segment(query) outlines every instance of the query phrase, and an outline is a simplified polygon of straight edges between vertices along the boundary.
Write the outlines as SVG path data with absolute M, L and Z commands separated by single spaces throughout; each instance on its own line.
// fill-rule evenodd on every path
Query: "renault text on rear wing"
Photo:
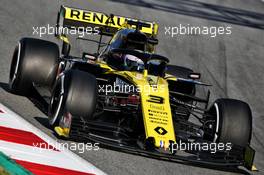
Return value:
M 74 8 L 63 6 L 61 6 L 61 8 L 58 14 L 57 25 L 57 27 L 65 27 L 69 28 L 84 27 L 95 27 L 101 31 L 110 35 L 112 35 L 116 33 L 120 28 L 125 27 L 128 20 L 133 21 L 137 21 L 144 24 L 140 29 L 140 31 L 148 35 L 148 36 L 152 36 L 154 37 L 157 35 L 158 31 L 158 24 L 154 22 L 144 21 L 136 19 L 125 17 L 113 15 L 108 15 L 103 13 L 85 10 Z M 132 25 L 129 27 L 136 28 L 136 25 Z

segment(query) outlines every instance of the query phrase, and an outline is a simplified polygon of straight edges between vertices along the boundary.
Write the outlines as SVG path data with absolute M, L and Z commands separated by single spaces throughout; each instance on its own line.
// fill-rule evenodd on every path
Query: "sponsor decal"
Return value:
M 163 135 L 167 134 L 167 130 L 162 127 L 159 126 L 154 129 L 158 134 Z
M 137 19 L 127 18 L 129 17 L 117 16 L 112 14 L 108 15 L 103 13 L 90 11 L 88 10 L 84 10 L 66 7 L 63 7 L 62 12 L 64 19 L 72 21 L 78 21 L 84 23 L 81 25 L 85 25 L 102 26 L 109 27 L 113 29 L 119 29 L 125 24 L 127 20 L 138 21 Z M 139 21 L 145 24 L 140 28 L 141 32 L 148 34 L 152 34 L 156 35 L 157 34 L 158 26 L 156 23 L 154 23 L 147 21 Z M 131 25 L 134 28 L 136 28 L 135 24 Z
M 164 102 L 164 98 L 162 97 L 151 95 L 149 95 L 149 99 L 147 101 L 152 103 L 163 104 Z

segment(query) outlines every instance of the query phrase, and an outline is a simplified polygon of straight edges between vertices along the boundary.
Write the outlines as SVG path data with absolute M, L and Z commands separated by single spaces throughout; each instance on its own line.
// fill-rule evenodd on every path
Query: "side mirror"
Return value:
M 188 78 L 196 80 L 201 78 L 201 74 L 199 73 L 195 73 L 193 72 L 189 74 L 188 77 Z
M 68 56 L 70 52 L 71 46 L 70 44 L 64 41 L 63 42 L 62 47 L 62 51 L 61 52 L 64 56 Z
M 88 62 L 93 63 L 95 62 L 97 58 L 96 55 L 84 52 L 83 51 L 82 58 L 82 59 Z

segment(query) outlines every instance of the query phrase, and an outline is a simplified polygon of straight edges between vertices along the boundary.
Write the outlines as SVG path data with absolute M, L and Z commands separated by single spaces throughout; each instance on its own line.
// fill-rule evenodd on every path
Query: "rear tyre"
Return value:
M 218 142 L 227 143 L 229 142 L 235 145 L 239 145 L 240 146 L 245 147 L 250 143 L 252 130 L 252 115 L 251 110 L 248 104 L 242 101 L 231 99 L 219 99 L 214 102 L 214 104 L 211 108 L 210 107 L 209 114 L 216 116 L 215 136 L 213 141 Z
M 76 70 L 68 70 L 58 78 L 53 91 L 52 96 L 49 107 L 49 120 L 50 124 L 53 128 L 60 125 L 60 121 L 62 120 L 64 116 L 71 117 L 79 118 L 80 117 L 85 120 L 89 120 L 93 118 L 93 114 L 95 110 L 96 106 L 97 94 L 98 93 L 97 88 L 97 83 L 96 78 L 92 75 L 88 73 L 82 71 Z
M 16 47 L 14 52 L 10 69 L 9 82 L 9 88 L 11 92 L 21 95 L 26 95 L 30 92 L 33 82 L 41 85 L 51 87 L 56 77 L 58 67 L 59 63 L 59 48 L 56 44 L 51 42 L 38 39 L 30 38 L 22 38 Z

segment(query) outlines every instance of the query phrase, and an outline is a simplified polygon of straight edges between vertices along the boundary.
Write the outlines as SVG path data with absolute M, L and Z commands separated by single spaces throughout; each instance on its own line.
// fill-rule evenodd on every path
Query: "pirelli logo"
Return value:
M 133 20 L 137 20 L 125 17 L 113 15 L 112 16 L 104 14 L 105 13 L 96 12 L 85 10 L 77 9 L 63 6 L 61 10 L 63 10 L 64 17 L 66 20 L 70 20 L 78 22 L 86 23 L 85 27 L 86 26 L 90 26 L 88 24 L 93 25 L 91 26 L 96 26 L 100 27 L 101 26 L 105 26 L 113 28 L 118 29 L 124 24 L 127 19 Z M 144 23 L 148 24 L 149 27 L 142 27 L 141 31 L 144 33 L 148 34 L 152 34 L 157 35 L 158 25 L 155 23 L 145 21 Z

